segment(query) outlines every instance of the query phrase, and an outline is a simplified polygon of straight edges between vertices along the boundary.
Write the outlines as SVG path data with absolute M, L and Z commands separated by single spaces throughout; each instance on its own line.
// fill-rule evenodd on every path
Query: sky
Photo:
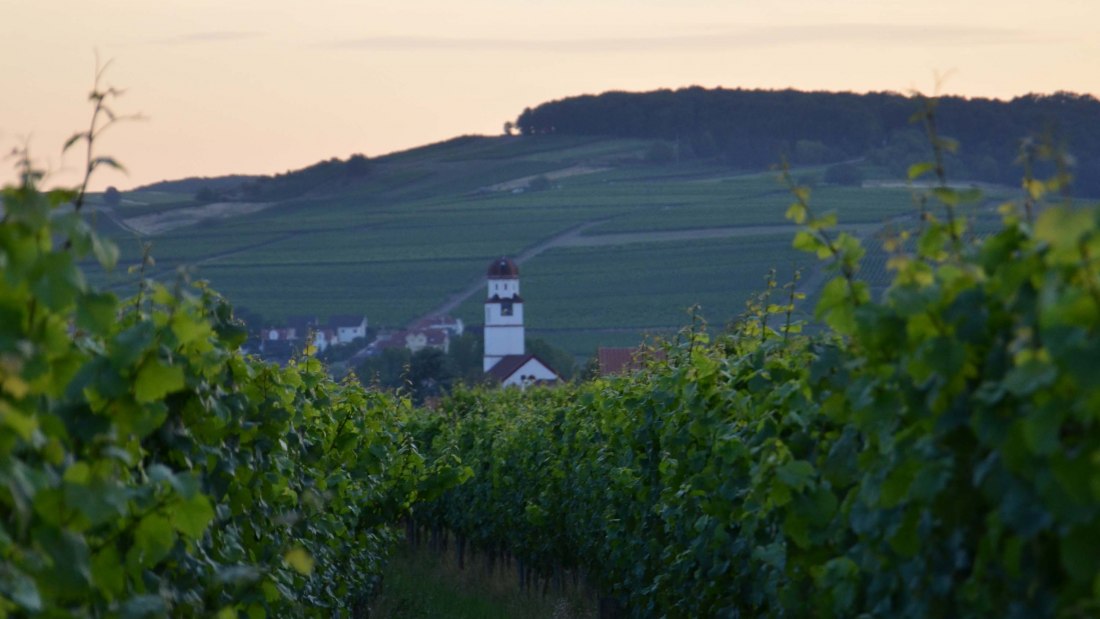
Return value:
M 906 92 L 913 90 L 961 95 L 1004 98 L 1063 90 L 1100 96 L 1100 0 L 1091 0 L 645 0 L 0 0 L 0 148 L 3 154 L 26 145 L 54 185 L 77 182 L 84 152 L 60 152 L 65 139 L 88 125 L 91 109 L 87 99 L 98 62 L 110 61 L 102 84 L 126 91 L 112 104 L 117 114 L 140 115 L 142 119 L 118 123 L 103 134 L 96 148 L 127 166 L 127 174 L 104 168 L 93 181 L 92 188 L 129 188 L 163 179 L 231 174 L 272 174 L 355 153 L 375 156 L 467 134 L 497 134 L 526 107 L 569 96 L 613 90 L 637 91 L 688 86 Z M 14 180 L 13 160 L 0 167 L 0 184 Z

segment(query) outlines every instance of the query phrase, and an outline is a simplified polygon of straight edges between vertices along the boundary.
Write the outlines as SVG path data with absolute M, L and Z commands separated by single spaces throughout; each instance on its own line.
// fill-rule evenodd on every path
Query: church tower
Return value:
M 514 261 L 506 257 L 501 257 L 491 262 L 487 274 L 487 298 L 485 302 L 484 341 L 484 355 L 483 370 L 487 372 L 501 361 L 505 356 L 516 355 L 521 356 L 525 354 L 523 316 L 523 301 L 519 293 L 518 268 Z

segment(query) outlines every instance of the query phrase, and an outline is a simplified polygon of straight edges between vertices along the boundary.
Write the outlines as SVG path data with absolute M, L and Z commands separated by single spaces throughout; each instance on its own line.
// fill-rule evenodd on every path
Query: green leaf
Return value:
M 1090 210 L 1060 206 L 1046 209 L 1039 215 L 1035 225 L 1035 237 L 1051 246 L 1054 262 L 1062 264 L 1071 264 L 1080 259 L 1080 251 L 1078 245 L 1083 235 L 1096 229 L 1095 219 L 1097 214 Z
M 88 132 L 79 132 L 72 135 L 64 142 L 62 150 L 63 153 L 67 151 L 81 139 L 86 139 Z
M 52 310 L 60 312 L 67 309 L 74 301 L 77 294 L 83 290 L 85 286 L 83 274 L 76 266 L 71 255 L 67 253 L 57 253 L 44 255 L 39 261 L 39 267 L 43 273 L 32 281 L 31 288 L 41 303 Z
M 114 269 L 117 264 L 119 256 L 119 251 L 117 245 L 109 239 L 103 238 L 96 234 L 92 234 L 91 238 L 93 254 L 103 268 L 109 271 Z
M 805 549 L 810 547 L 811 543 L 809 533 L 809 527 L 807 521 L 803 518 L 794 510 L 789 510 L 783 524 L 783 531 L 787 538 L 791 540 L 799 547 Z
M 1028 447 L 1033 453 L 1041 455 L 1049 455 L 1059 448 L 1059 434 L 1061 427 L 1060 414 L 1048 407 L 1043 407 L 1020 420 L 1022 427 L 1023 436 Z
M 926 174 L 934 169 L 934 163 L 930 162 L 921 162 L 910 165 L 907 175 L 909 180 L 915 180 Z
M 125 569 L 121 562 L 118 548 L 113 544 L 109 544 L 92 557 L 92 572 L 95 583 L 101 590 L 107 594 L 108 599 L 116 598 L 125 591 Z
M 121 608 L 121 617 L 124 619 L 143 619 L 167 616 L 169 610 L 166 603 L 160 596 L 154 595 L 138 595 L 126 601 Z
M 1100 539 L 1100 525 L 1094 524 L 1076 526 L 1060 539 L 1061 561 L 1063 566 L 1075 581 L 1086 583 L 1095 577 L 1100 571 L 1100 553 L 1096 553 L 1096 540 Z
M 100 156 L 92 159 L 90 165 L 93 169 L 102 165 L 110 167 L 122 172 L 126 172 L 125 167 L 112 157 L 104 156 Z
M 200 538 L 214 517 L 214 511 L 207 497 L 202 494 L 196 494 L 188 500 L 176 505 L 172 513 L 172 522 L 177 531 L 188 537 L 195 539 Z
M 34 613 L 41 611 L 43 607 L 40 593 L 33 579 L 12 567 L 8 567 L 1 572 L 7 582 L 4 586 L 0 586 L 0 591 L 7 595 L 12 601 L 24 610 Z M 0 603 L 4 598 L 0 597 Z
M 932 189 L 932 194 L 942 203 L 949 206 L 958 206 L 960 199 L 959 193 L 953 188 L 940 186 Z
M 310 554 L 304 549 L 299 546 L 287 552 L 284 556 L 284 561 L 301 574 L 308 577 L 312 573 L 314 566 L 314 560 Z
M 167 556 L 175 543 L 175 534 L 168 518 L 157 513 L 151 513 L 142 518 L 134 532 L 134 543 L 128 554 L 128 560 L 132 563 L 146 567 L 154 566 Z
M 788 461 L 776 469 L 776 473 L 779 479 L 790 488 L 796 491 L 801 491 L 807 484 L 814 474 L 814 468 L 811 463 L 804 460 Z
M 903 556 L 909 557 L 915 555 L 919 549 L 921 541 L 918 532 L 918 525 L 920 514 L 920 510 L 915 508 L 910 508 L 905 514 L 900 525 L 893 535 L 889 540 L 890 546 L 898 553 Z
M 880 505 L 885 508 L 891 508 L 900 504 L 908 495 L 909 489 L 921 467 L 920 461 L 908 460 L 901 465 L 894 468 L 887 476 L 880 488 Z
M 207 322 L 198 320 L 194 317 L 181 312 L 177 312 L 171 317 L 170 325 L 173 333 L 182 346 L 210 334 L 211 330 Z
M 785 214 L 785 218 L 792 221 L 796 224 L 802 225 L 806 219 L 806 208 L 801 203 L 795 202 L 789 206 Z
M 82 592 L 92 581 L 90 566 L 90 555 L 86 539 L 74 531 L 42 525 L 34 533 L 35 542 L 47 552 L 53 564 L 49 579 L 51 588 L 67 589 L 73 592 Z
M 75 462 L 67 468 L 63 476 L 63 481 L 70 483 L 85 485 L 89 482 L 91 475 L 91 470 L 86 462 Z
M 0 426 L 6 426 L 12 429 L 23 441 L 30 441 L 38 427 L 38 423 L 35 417 L 27 414 L 8 405 L 0 400 Z M 15 376 L 4 377 L 0 390 L 9 392 L 19 397 L 18 392 L 25 394 L 27 389 L 26 384 Z
M 134 379 L 134 395 L 136 400 L 141 403 L 158 401 L 167 394 L 182 389 L 185 385 L 183 369 L 178 366 L 166 366 L 159 361 L 153 360 L 144 364 Z
M 792 244 L 792 248 L 811 253 L 817 253 L 824 245 L 814 234 L 806 230 L 801 230 L 795 234 Z
M 90 332 L 98 334 L 107 332 L 110 328 L 115 323 L 118 309 L 117 304 L 117 299 L 112 293 L 102 293 L 88 292 L 81 295 L 77 302 L 76 322 L 77 326 Z
M 1035 359 L 1031 359 L 1022 364 L 1011 369 L 1004 378 L 1003 385 L 1012 394 L 1018 396 L 1026 396 L 1053 383 L 1057 376 L 1057 369 L 1052 365 Z

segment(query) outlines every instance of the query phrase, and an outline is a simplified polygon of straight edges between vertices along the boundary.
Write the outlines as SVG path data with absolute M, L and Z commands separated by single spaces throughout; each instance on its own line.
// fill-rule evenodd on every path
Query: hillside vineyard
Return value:
M 0 617 L 360 617 L 381 589 L 385 560 L 402 525 L 451 532 L 464 548 L 517 558 L 527 581 L 581 573 L 618 614 L 635 617 L 1090 617 L 1100 611 L 1100 319 L 1100 208 L 1073 203 L 1063 165 L 1049 178 L 1026 177 L 1023 198 L 999 205 L 997 228 L 974 234 L 967 208 L 983 203 L 980 191 L 949 186 L 941 160 L 950 143 L 932 130 L 933 161 L 914 164 L 907 176 L 930 187 L 917 195 L 917 225 L 866 242 L 816 206 L 815 192 L 787 174 L 794 247 L 822 261 L 825 272 L 811 327 L 804 332 L 794 306 L 802 293 L 772 276 L 727 330 L 708 330 L 696 318 L 635 373 L 546 389 L 461 389 L 420 409 L 402 395 L 364 388 L 353 375 L 335 381 L 309 349 L 282 368 L 240 353 L 245 334 L 229 303 L 202 281 L 156 281 L 138 264 L 136 294 L 124 300 L 90 280 L 94 269 L 114 268 L 120 253 L 86 223 L 81 191 L 38 191 L 39 174 L 24 156 L 19 186 L 4 188 L 0 246 Z M 862 277 L 866 243 L 881 244 L 890 283 L 877 295 Z

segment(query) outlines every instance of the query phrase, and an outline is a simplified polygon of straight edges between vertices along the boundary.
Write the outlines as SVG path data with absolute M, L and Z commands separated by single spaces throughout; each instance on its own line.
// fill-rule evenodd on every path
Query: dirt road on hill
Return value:
M 793 234 L 799 227 L 795 225 L 752 225 L 716 228 L 690 229 L 681 230 L 583 235 L 585 231 L 609 220 L 605 218 L 580 224 L 528 248 L 512 258 L 519 266 L 528 260 L 550 249 L 561 247 L 578 247 L 620 245 L 649 242 L 662 242 L 743 237 L 772 234 Z M 485 283 L 484 276 L 479 274 L 462 289 L 448 297 L 443 303 L 427 313 L 417 317 L 408 324 L 411 326 L 428 317 L 451 313 L 468 299 L 484 289 Z M 847 231 L 861 238 L 882 227 L 882 223 L 839 226 L 839 230 Z

